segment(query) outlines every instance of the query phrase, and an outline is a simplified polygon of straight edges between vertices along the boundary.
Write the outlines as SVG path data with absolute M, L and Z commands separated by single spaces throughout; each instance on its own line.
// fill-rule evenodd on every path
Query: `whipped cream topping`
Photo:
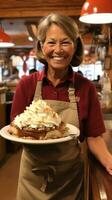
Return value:
M 44 100 L 35 100 L 29 105 L 31 106 L 26 107 L 25 111 L 22 113 L 16 116 L 14 120 L 14 124 L 20 128 L 21 130 L 23 127 L 38 128 L 45 126 L 46 127 L 59 126 L 61 122 L 61 119 L 59 115 L 48 105 L 47 104 Z

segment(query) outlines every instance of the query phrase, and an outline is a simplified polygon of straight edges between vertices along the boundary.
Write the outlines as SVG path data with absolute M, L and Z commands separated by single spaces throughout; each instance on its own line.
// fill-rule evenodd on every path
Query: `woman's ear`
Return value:
M 41 48 L 41 49 L 43 56 L 45 55 L 43 45 L 42 43 Z
M 39 39 L 37 42 L 37 51 L 42 53 L 44 56 L 43 46 L 42 41 L 41 43 Z
M 84 47 L 81 37 L 78 37 L 77 39 L 75 52 L 71 62 L 71 65 L 75 66 L 73 67 L 78 66 L 82 63 L 83 59 L 84 51 Z
M 41 43 L 39 39 L 37 42 L 37 50 L 40 51 L 41 51 Z

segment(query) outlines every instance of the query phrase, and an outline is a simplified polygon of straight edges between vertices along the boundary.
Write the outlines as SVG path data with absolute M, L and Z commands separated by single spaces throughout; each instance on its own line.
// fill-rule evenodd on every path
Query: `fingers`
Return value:
M 107 172 L 111 175 L 112 175 L 112 168 L 108 167 L 106 167 Z

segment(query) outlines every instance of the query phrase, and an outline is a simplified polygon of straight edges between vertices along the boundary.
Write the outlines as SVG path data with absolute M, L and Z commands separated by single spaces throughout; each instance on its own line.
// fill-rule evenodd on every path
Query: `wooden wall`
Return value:
M 31 17 L 35 17 L 44 16 L 51 12 L 57 12 L 57 11 L 70 16 L 76 16 L 80 15 L 81 8 L 85 0 L 23 0 L 11 0 L 3 1 L 5 0 L 0 0 L 0 18 L 18 18 Z

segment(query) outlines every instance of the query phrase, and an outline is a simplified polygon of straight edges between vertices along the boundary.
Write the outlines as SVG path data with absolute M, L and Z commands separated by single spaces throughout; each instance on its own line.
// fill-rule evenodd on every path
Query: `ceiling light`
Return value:
M 2 28 L 0 28 L 0 48 L 6 48 L 14 46 L 14 44 L 11 40 L 10 36 L 4 32 Z
M 112 23 L 112 0 L 86 0 L 82 7 L 81 14 L 80 18 L 78 19 L 82 22 L 92 24 L 103 24 Z
M 31 41 L 33 41 L 33 38 L 30 36 L 28 36 L 28 40 Z

